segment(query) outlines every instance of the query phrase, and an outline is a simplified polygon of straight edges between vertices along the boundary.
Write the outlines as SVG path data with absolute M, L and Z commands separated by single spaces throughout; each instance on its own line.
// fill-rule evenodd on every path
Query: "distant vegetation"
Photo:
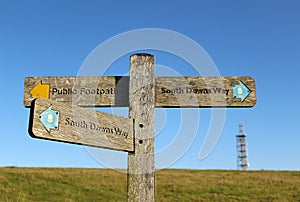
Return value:
M 167 169 L 156 172 L 156 200 L 159 201 L 261 201 L 300 201 L 300 171 L 234 171 L 212 170 L 173 170 Z M 11 167 L 7 168 L 0 168 L 0 201 L 126 201 L 126 191 L 127 181 L 126 174 L 112 170 L 106 169 L 89 169 L 55 168 L 18 168 Z

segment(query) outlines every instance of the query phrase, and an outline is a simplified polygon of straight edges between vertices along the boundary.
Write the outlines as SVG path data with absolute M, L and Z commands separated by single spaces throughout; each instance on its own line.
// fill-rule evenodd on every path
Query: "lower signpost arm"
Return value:
M 129 110 L 130 118 L 133 118 L 135 123 L 134 128 L 135 150 L 128 153 L 128 197 L 128 201 L 146 201 L 148 202 L 155 201 L 155 171 L 154 148 L 154 127 L 155 95 L 155 91 L 154 86 L 155 82 L 154 75 L 154 56 L 147 54 L 135 54 L 130 57 L 130 69 Z

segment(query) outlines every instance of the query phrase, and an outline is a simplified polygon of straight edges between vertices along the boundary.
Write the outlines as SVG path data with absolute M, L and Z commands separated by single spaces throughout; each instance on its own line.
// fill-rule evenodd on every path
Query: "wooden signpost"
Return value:
M 253 107 L 256 103 L 256 92 L 254 79 L 248 76 L 218 77 L 154 77 L 154 56 L 147 54 L 135 54 L 130 57 L 130 77 L 105 76 L 99 77 L 29 77 L 25 78 L 24 99 L 24 107 L 31 107 L 31 114 L 29 131 L 33 137 L 119 150 L 128 151 L 128 201 L 155 201 L 155 178 L 154 145 L 154 107 Z M 80 107 L 78 106 L 94 106 L 98 107 L 109 106 L 120 106 L 129 107 L 129 119 Z

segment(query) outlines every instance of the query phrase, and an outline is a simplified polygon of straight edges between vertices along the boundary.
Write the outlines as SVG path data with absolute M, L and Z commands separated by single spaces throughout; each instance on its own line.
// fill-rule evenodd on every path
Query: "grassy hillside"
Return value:
M 300 201 L 300 172 L 276 171 L 253 171 L 241 172 L 237 171 L 193 170 L 170 170 L 168 169 L 157 172 L 156 183 L 157 192 L 156 197 L 157 201 L 281 201 Z M 126 174 L 112 170 L 104 169 L 80 169 L 58 168 L 0 168 L 0 201 L 126 201 Z

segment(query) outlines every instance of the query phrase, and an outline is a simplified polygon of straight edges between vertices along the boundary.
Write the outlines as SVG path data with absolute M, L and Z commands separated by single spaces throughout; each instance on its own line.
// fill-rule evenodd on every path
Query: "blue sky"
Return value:
M 76 76 L 89 54 L 100 44 L 112 37 L 130 30 L 146 28 L 158 28 L 171 30 L 183 34 L 198 43 L 212 58 L 220 74 L 224 76 L 247 75 L 255 77 L 257 92 L 257 105 L 252 108 L 244 108 L 226 109 L 226 118 L 222 134 L 216 146 L 206 159 L 199 160 L 199 152 L 210 124 L 211 109 L 199 109 L 200 116 L 199 129 L 191 146 L 185 154 L 170 167 L 200 169 L 236 169 L 236 157 L 235 136 L 238 132 L 238 124 L 243 123 L 248 137 L 248 149 L 250 169 L 300 170 L 299 156 L 300 152 L 299 96 L 298 87 L 300 83 L 299 75 L 300 57 L 300 1 L 228 1 L 224 2 L 214 1 L 102 1 L 20 1 L 0 0 L 0 69 L 1 103 L 0 166 L 94 167 L 104 167 L 88 153 L 85 147 L 30 138 L 28 131 L 29 109 L 23 108 L 23 96 L 24 80 L 26 76 Z M 161 149 L 173 138 L 181 113 L 180 109 L 156 109 L 157 114 L 168 117 L 163 128 L 158 128 L 156 147 Z M 160 51 L 150 50 L 149 52 L 155 54 L 157 63 L 171 68 L 183 75 L 198 75 L 184 60 Z M 129 71 L 128 54 L 113 64 L 107 75 L 121 75 Z M 107 151 L 105 155 L 117 155 L 115 151 Z

